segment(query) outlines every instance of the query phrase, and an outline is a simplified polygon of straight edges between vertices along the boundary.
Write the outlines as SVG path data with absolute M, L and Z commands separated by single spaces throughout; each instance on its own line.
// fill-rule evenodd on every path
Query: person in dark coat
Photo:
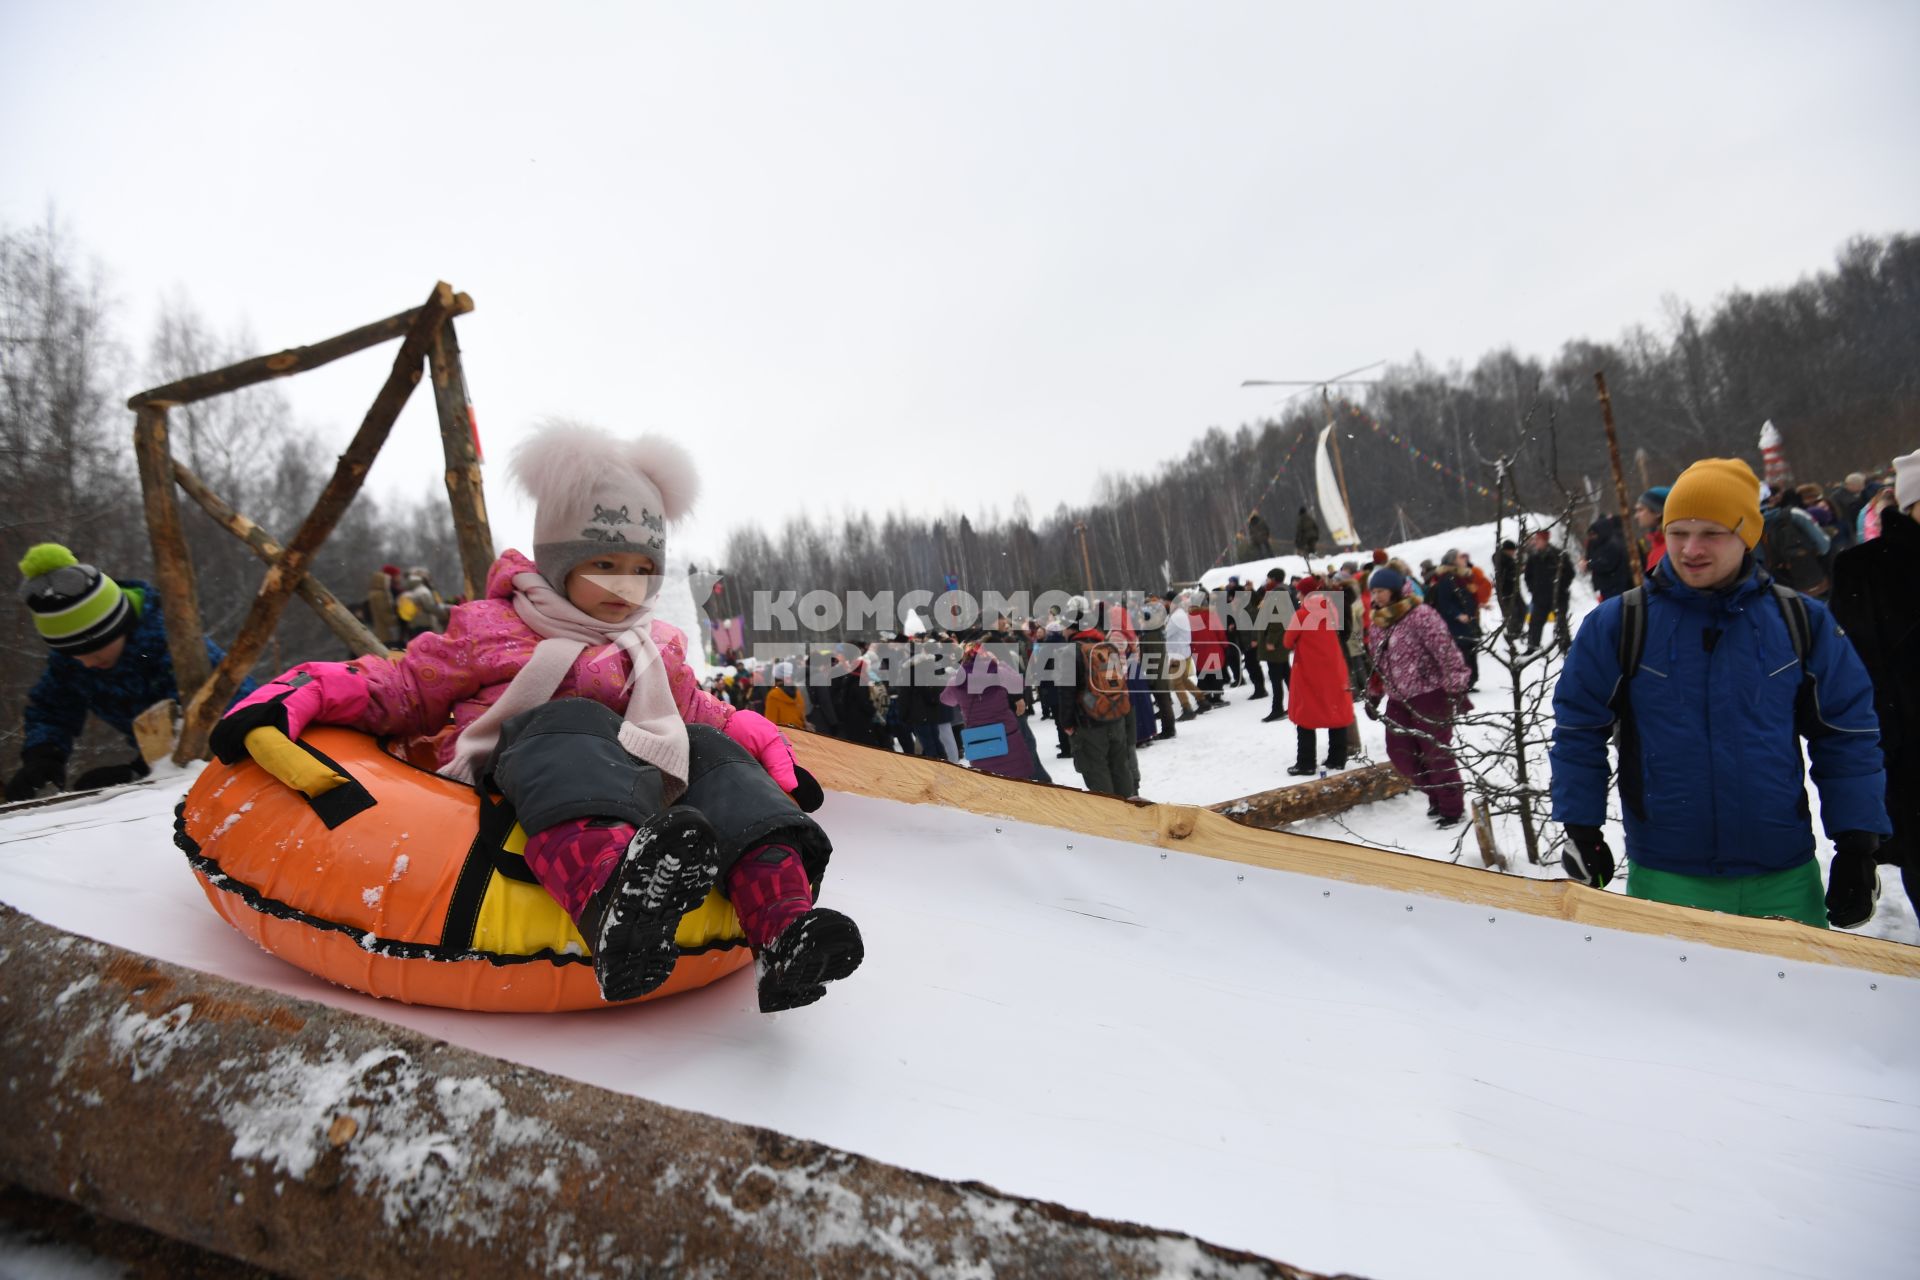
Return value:
M 1606 600 L 1622 594 L 1633 586 L 1633 572 L 1620 520 L 1617 515 L 1605 514 L 1591 523 L 1584 547 L 1587 570 L 1599 600 Z
M 1509 638 L 1517 640 L 1524 628 L 1527 612 L 1521 592 L 1520 554 L 1516 543 L 1510 539 L 1502 541 L 1494 556 L 1494 577 L 1495 599 L 1501 611 L 1503 629 Z
M 1287 694 L 1291 665 L 1290 650 L 1285 640 L 1288 624 L 1298 607 L 1298 602 L 1287 583 L 1282 569 L 1277 565 L 1268 571 L 1266 584 L 1261 592 L 1255 614 L 1257 625 L 1253 657 L 1264 665 L 1272 700 L 1269 713 L 1261 718 L 1263 722 L 1279 721 L 1287 716 Z
M 1312 513 L 1306 505 L 1301 505 L 1296 523 L 1295 540 L 1296 552 L 1304 558 L 1310 559 L 1316 552 L 1321 533 L 1320 528 Z
M 1479 609 L 1470 578 L 1460 569 L 1458 551 L 1448 551 L 1435 571 L 1426 602 L 1439 613 L 1469 670 L 1469 692 L 1477 688 L 1478 679 Z
M 1872 682 L 1886 777 L 1886 802 L 1894 834 L 1879 850 L 1879 861 L 1898 864 L 1910 902 L 1920 908 L 1920 455 L 1918 451 L 1897 461 L 1904 469 L 1893 507 L 1882 514 L 1881 537 L 1849 548 L 1836 559 L 1829 606 L 1867 669 Z
M 32 614 L 38 635 L 51 651 L 46 668 L 29 693 L 24 713 L 24 739 L 19 765 L 6 783 L 5 800 L 12 803 L 31 798 L 43 787 L 67 790 L 66 765 L 90 715 L 99 717 L 135 744 L 133 720 L 156 703 L 180 700 L 159 595 L 150 585 L 132 578 L 120 584 L 58 543 L 32 546 L 19 564 L 24 580 L 18 592 Z M 84 790 L 133 782 L 149 773 L 144 757 L 136 750 L 130 761 L 93 768 L 73 779 L 71 789 Z M 210 671 L 226 656 L 209 638 L 204 642 Z M 251 678 L 242 680 L 233 700 L 249 695 L 257 688 Z
M 1049 619 L 1040 636 L 1034 643 L 1029 664 L 1028 685 L 1037 688 L 1048 718 L 1053 719 L 1056 736 L 1056 758 L 1063 759 L 1072 757 L 1070 734 L 1066 733 L 1061 715 L 1063 687 L 1055 676 L 1067 669 L 1068 657 L 1062 650 L 1071 649 L 1072 641 L 1059 617 Z
M 1257 702 L 1267 696 L 1267 679 L 1254 655 L 1254 612 L 1260 602 L 1260 593 L 1236 578 L 1228 578 L 1224 612 L 1227 626 L 1227 670 L 1233 679 L 1233 687 L 1238 690 L 1242 669 L 1254 682 L 1254 692 L 1247 702 Z
M 1553 545 L 1548 531 L 1540 530 L 1533 535 L 1523 567 L 1524 578 L 1530 600 L 1528 623 L 1528 651 L 1539 649 L 1549 613 L 1556 614 L 1556 642 L 1564 650 L 1571 642 L 1567 615 L 1575 569 L 1571 558 L 1562 550 Z
M 1257 511 L 1249 516 L 1247 523 L 1247 536 L 1250 558 L 1265 558 L 1275 555 L 1271 541 L 1271 532 L 1267 523 Z
M 915 739 L 921 756 L 937 760 L 951 760 L 944 748 L 939 730 L 944 721 L 946 709 L 940 702 L 941 682 L 937 670 L 939 660 L 935 652 L 925 644 L 915 643 L 906 668 L 906 675 L 895 697 L 903 703 L 902 720 Z

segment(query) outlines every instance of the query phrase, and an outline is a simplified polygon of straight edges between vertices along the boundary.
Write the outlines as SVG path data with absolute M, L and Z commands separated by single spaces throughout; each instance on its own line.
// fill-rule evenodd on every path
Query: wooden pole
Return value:
M 1338 428 L 1334 418 L 1329 395 L 1323 387 L 1323 401 L 1329 414 L 1328 425 L 1334 428 L 1328 438 L 1342 500 L 1346 510 L 1348 532 L 1352 541 L 1350 545 L 1356 548 L 1362 545 L 1357 533 L 1357 521 L 1347 488 L 1343 464 L 1338 444 Z
M 209 667 L 197 597 L 196 581 L 173 488 L 166 408 L 151 406 L 137 410 L 134 432 L 134 446 L 147 523 L 177 689 L 183 702 L 209 681 Z
M 1094 590 L 1087 541 L 1087 527 L 1085 521 L 1076 521 L 1075 530 L 1078 536 L 1083 562 L 1083 574 L 1086 592 L 1090 593 Z
M 1610 398 L 1603 371 L 1596 371 L 1594 376 L 1601 408 L 1616 496 L 1622 527 L 1622 536 L 1627 546 L 1635 587 L 1644 583 L 1643 560 L 1637 535 L 1630 532 L 1632 519 Z
M 273 379 L 307 371 L 410 332 L 423 308 L 415 308 L 315 344 L 250 359 L 219 370 L 199 374 L 142 392 L 129 399 L 127 407 L 135 409 L 181 405 Z M 451 314 L 458 315 L 472 310 L 472 301 L 466 294 L 455 295 Z
M 466 600 L 483 599 L 488 574 L 495 556 L 485 502 L 475 424 L 453 321 L 450 316 L 435 332 L 427 352 L 446 466 L 445 478 L 461 559 Z
M 204 755 L 209 734 L 243 676 L 260 657 L 286 603 L 314 555 L 358 491 L 373 460 L 422 374 L 426 351 L 433 335 L 457 305 L 449 285 L 441 281 L 416 315 L 389 374 L 347 450 L 339 458 L 335 472 L 279 560 L 271 566 L 225 660 L 188 703 L 176 760 L 182 763 Z
M 186 466 L 175 461 L 173 465 L 174 478 L 217 524 L 245 542 L 261 560 L 273 565 L 284 553 L 284 548 L 259 526 L 218 497 Z M 302 577 L 295 589 L 329 628 L 356 654 L 386 657 L 390 650 L 343 605 L 333 593 L 309 574 Z

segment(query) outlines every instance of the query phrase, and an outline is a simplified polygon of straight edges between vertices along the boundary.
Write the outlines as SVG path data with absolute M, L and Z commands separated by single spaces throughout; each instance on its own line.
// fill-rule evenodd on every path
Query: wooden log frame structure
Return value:
M 174 760 L 182 764 L 205 755 L 210 731 L 241 681 L 263 652 L 290 597 L 297 592 L 354 652 L 384 655 L 387 647 L 309 572 L 313 558 L 347 509 L 415 387 L 430 370 L 466 594 L 477 599 L 494 556 L 483 494 L 476 429 L 452 320 L 473 310 L 472 298 L 438 281 L 422 305 L 314 344 L 251 359 L 141 392 L 126 402 L 135 415 L 134 446 L 175 673 L 185 708 Z M 312 508 L 290 540 L 282 544 L 221 498 L 171 454 L 168 436 L 169 409 L 303 372 L 396 338 L 402 342 L 385 381 Z M 195 576 L 174 493 L 176 483 L 220 526 L 246 543 L 268 566 L 262 585 L 218 669 L 208 670 Z
M 1202 806 L 1128 801 L 1067 788 L 1001 778 L 941 762 L 883 752 L 806 732 L 784 730 L 799 762 L 828 790 L 916 804 L 926 803 L 1254 866 L 1476 904 L 1587 925 L 1904 977 L 1920 977 L 1920 948 L 1779 919 L 1741 917 L 1627 897 L 1561 879 L 1542 880 L 1350 844 L 1243 825 Z

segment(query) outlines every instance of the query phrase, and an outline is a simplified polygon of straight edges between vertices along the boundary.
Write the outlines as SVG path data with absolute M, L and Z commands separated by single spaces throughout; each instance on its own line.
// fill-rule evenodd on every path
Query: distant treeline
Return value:
M 1743 456 L 1761 471 L 1757 440 L 1764 420 L 1774 421 L 1799 478 L 1829 484 L 1853 470 L 1885 470 L 1893 456 L 1920 445 L 1920 236 L 1850 241 L 1833 267 L 1784 289 L 1727 294 L 1706 311 L 1669 301 L 1660 328 L 1636 327 L 1612 343 L 1570 340 L 1550 362 L 1501 349 L 1467 367 L 1434 368 L 1419 357 L 1388 369 L 1380 384 L 1331 405 L 1358 533 L 1371 544 L 1439 530 L 1494 518 L 1495 458 L 1514 456 L 1519 502 L 1531 510 L 1564 510 L 1566 492 L 1613 491 L 1593 374 L 1604 370 L 1615 415 L 1630 498 L 1648 484 L 1668 483 L 1690 461 L 1706 456 Z M 726 542 L 722 610 L 748 615 L 755 590 L 941 591 L 950 577 L 966 590 L 1081 590 L 1087 585 L 1078 526 L 1085 524 L 1085 560 L 1099 589 L 1166 587 L 1245 554 L 1244 522 L 1257 509 L 1271 528 L 1276 549 L 1288 554 L 1300 505 L 1313 506 L 1312 437 L 1330 413 L 1317 395 L 1302 395 L 1279 417 L 1233 431 L 1210 428 L 1180 457 L 1136 475 L 1098 477 L 1092 501 L 1034 520 L 1021 497 L 1008 493 L 1009 514 L 921 510 L 849 516 L 836 523 L 797 518 L 778 530 L 737 528 Z M 789 639 L 749 632 L 748 640 Z

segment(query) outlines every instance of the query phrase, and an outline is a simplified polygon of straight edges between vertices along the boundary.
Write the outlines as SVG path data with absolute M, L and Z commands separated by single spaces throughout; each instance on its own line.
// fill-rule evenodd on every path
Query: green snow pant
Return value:
M 1070 736 L 1073 763 L 1090 791 L 1127 798 L 1138 794 L 1139 778 L 1134 732 L 1134 717 L 1130 714 L 1111 721 L 1080 720 Z
M 1810 859 L 1802 865 L 1781 871 L 1743 876 L 1697 877 L 1650 868 L 1629 861 L 1627 895 L 1643 899 L 1752 917 L 1781 916 L 1823 929 L 1827 927 L 1825 895 L 1817 860 Z

